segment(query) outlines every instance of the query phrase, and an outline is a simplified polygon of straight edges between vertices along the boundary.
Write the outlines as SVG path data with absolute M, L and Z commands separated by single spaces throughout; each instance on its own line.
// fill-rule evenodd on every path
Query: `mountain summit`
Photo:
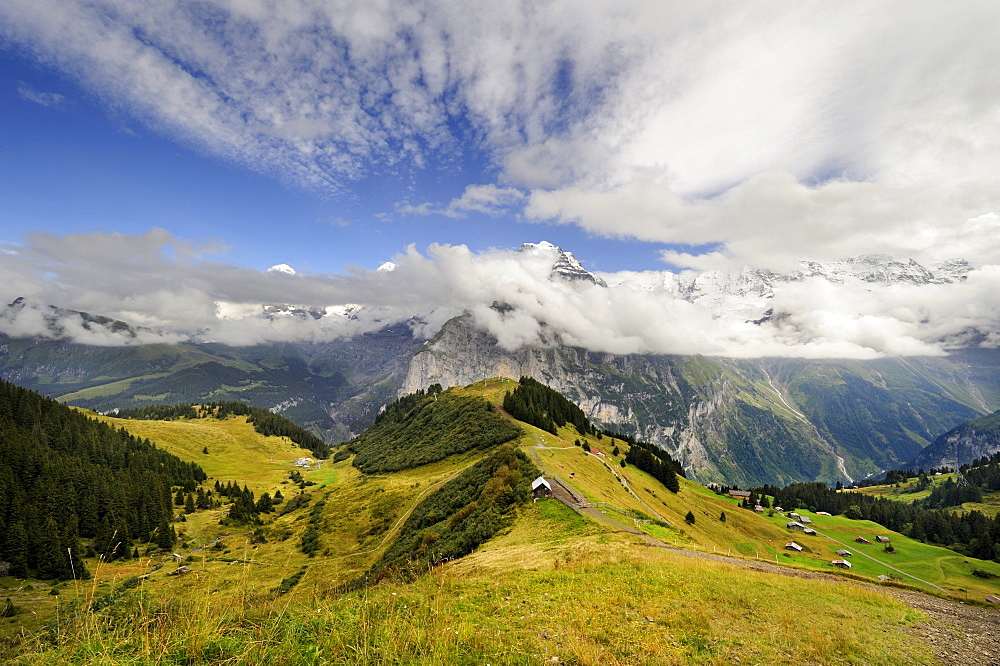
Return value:
M 518 252 L 540 255 L 546 254 L 554 257 L 550 277 L 573 281 L 580 281 L 592 283 L 602 287 L 607 287 L 606 283 L 599 277 L 587 271 L 571 252 L 564 251 L 559 247 L 546 241 L 538 243 L 523 243 Z

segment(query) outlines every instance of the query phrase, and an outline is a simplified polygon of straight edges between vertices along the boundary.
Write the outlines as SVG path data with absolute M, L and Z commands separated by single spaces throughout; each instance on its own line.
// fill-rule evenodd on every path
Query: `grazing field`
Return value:
M 524 505 L 511 525 L 465 557 L 433 567 L 419 565 L 411 582 L 395 579 L 359 588 L 356 583 L 393 543 L 404 522 L 423 501 L 487 454 L 474 450 L 430 464 L 389 474 L 363 475 L 348 459 L 301 469 L 291 463 L 310 454 L 280 438 L 260 436 L 244 418 L 159 422 L 106 419 L 186 459 L 197 461 L 215 481 L 244 483 L 257 494 L 280 492 L 285 500 L 258 525 L 235 525 L 226 520 L 227 504 L 187 514 L 174 525 L 179 538 L 173 554 L 149 547 L 138 559 L 108 563 L 87 560 L 94 580 L 57 584 L 0 578 L 0 595 L 9 597 L 20 613 L 0 621 L 0 657 L 26 664 L 263 664 L 721 664 L 725 663 L 936 664 L 929 646 L 910 630 L 927 619 L 876 585 L 887 563 L 894 582 L 933 591 L 922 579 L 956 597 L 976 599 L 1000 591 L 997 580 L 972 576 L 973 569 L 1000 575 L 1000 566 L 915 542 L 871 523 L 799 510 L 821 534 L 813 537 L 786 529 L 787 518 L 769 510 L 761 515 L 684 478 L 675 494 L 635 466 L 620 466 L 628 444 L 579 434 L 571 425 L 553 435 L 523 424 L 518 444 L 549 480 L 557 478 L 586 503 L 573 509 L 550 497 Z M 514 383 L 490 380 L 456 391 L 498 404 Z M 855 545 L 854 536 L 890 535 L 896 554 L 886 554 L 881 544 Z M 830 564 L 840 543 L 847 544 L 853 568 L 846 574 Z M 316 535 L 315 549 L 306 554 L 303 544 L 310 528 Z M 783 545 L 794 538 L 804 551 L 791 554 Z M 744 567 L 755 562 L 792 575 Z

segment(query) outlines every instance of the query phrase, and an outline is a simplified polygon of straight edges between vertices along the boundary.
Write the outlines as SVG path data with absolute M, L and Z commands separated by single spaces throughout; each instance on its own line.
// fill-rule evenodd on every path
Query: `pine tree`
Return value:
M 686 515 L 685 517 L 685 521 L 689 524 L 694 524 L 696 519 L 695 518 L 694 514 L 689 510 Z

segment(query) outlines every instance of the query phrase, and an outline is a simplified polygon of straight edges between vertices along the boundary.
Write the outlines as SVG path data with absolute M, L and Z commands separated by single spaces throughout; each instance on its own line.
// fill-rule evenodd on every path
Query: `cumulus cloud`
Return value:
M 755 271 L 674 274 L 668 271 L 601 273 L 608 286 L 551 275 L 560 249 L 544 243 L 527 252 L 500 249 L 477 253 L 464 246 L 432 245 L 424 253 L 412 247 L 392 258 L 393 270 L 357 270 L 344 274 L 314 274 L 251 270 L 219 261 L 215 245 L 178 240 L 160 229 L 136 236 L 94 233 L 58 237 L 36 233 L 25 245 L 10 247 L 0 263 L 0 283 L 38 307 L 11 309 L 0 319 L 0 334 L 67 338 L 90 344 L 119 344 L 186 339 L 244 345 L 273 341 L 319 342 L 354 336 L 396 324 L 407 324 L 418 337 L 431 337 L 450 318 L 467 312 L 505 348 L 561 343 L 615 353 L 701 354 L 732 357 L 869 358 L 884 355 L 938 355 L 958 346 L 999 344 L 1000 312 L 995 296 L 1000 286 L 1000 266 L 929 268 L 877 256 L 834 264 L 802 266 L 789 275 Z M 133 332 L 125 336 L 103 325 L 94 326 L 68 310 L 91 312 L 129 323 Z M 54 327 L 52 310 L 41 303 L 64 307 Z
M 1000 93 L 994 83 L 1000 44 L 991 28 L 1000 20 L 998 3 L 864 2 L 651 3 L 646 1 L 556 0 L 468 5 L 437 0 L 406 4 L 363 0 L 271 2 L 137 3 L 118 1 L 9 0 L 0 6 L 0 32 L 72 74 L 101 97 L 147 124 L 206 151 L 323 192 L 347 192 L 355 178 L 449 163 L 470 146 L 484 156 L 497 182 L 472 185 L 455 201 L 403 204 L 401 213 L 461 216 L 473 211 L 494 215 L 524 206 L 527 220 L 579 224 L 592 234 L 721 248 L 713 258 L 687 257 L 693 267 L 728 258 L 731 265 L 786 266 L 801 258 L 832 258 L 875 250 L 935 261 L 943 254 L 994 257 L 997 240 L 969 221 L 1000 211 Z

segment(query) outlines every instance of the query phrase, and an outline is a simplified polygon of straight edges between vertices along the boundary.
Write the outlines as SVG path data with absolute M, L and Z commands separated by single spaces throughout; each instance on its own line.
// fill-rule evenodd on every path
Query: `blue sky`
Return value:
M 215 257 L 261 270 L 282 262 L 309 273 L 338 273 L 353 265 L 373 269 L 412 243 L 422 249 L 433 242 L 463 244 L 477 251 L 544 239 L 574 250 L 591 269 L 607 270 L 663 268 L 654 244 L 594 237 L 573 226 L 517 222 L 518 214 L 490 215 L 471 211 L 459 220 L 435 213 L 416 217 L 399 212 L 396 205 L 408 199 L 445 202 L 460 196 L 467 184 L 486 183 L 492 178 L 485 154 L 471 146 L 462 160 L 405 174 L 363 177 L 351 182 L 349 191 L 332 193 L 304 187 L 215 156 L 144 125 L 142 120 L 102 103 L 101 99 L 68 77 L 27 57 L 22 48 L 7 46 L 0 61 L 0 117 L 4 118 L 0 170 L 3 224 L 0 241 L 18 244 L 32 230 L 58 234 L 95 232 L 143 233 L 151 227 L 165 228 L 180 238 L 217 240 L 222 247 Z
M 455 3 L 444 0 L 298 0 L 280 3 L 251 0 L 137 3 L 120 0 L 8 0 L 0 5 L 0 294 L 99 312 L 171 330 L 209 330 L 273 301 L 319 306 L 359 302 L 377 309 L 399 307 L 397 293 L 407 292 L 412 312 L 452 312 L 471 307 L 483 292 L 456 293 L 453 285 L 527 241 L 547 240 L 575 253 L 587 268 L 627 278 L 626 271 L 738 271 L 746 266 L 790 272 L 803 260 L 830 261 L 874 252 L 931 265 L 960 256 L 983 268 L 1000 258 L 1000 92 L 995 85 L 1000 7 L 996 2 L 755 2 L 555 0 Z M 405 289 L 371 272 L 387 259 L 410 266 Z M 265 272 L 276 263 L 294 266 L 300 279 L 280 282 Z

